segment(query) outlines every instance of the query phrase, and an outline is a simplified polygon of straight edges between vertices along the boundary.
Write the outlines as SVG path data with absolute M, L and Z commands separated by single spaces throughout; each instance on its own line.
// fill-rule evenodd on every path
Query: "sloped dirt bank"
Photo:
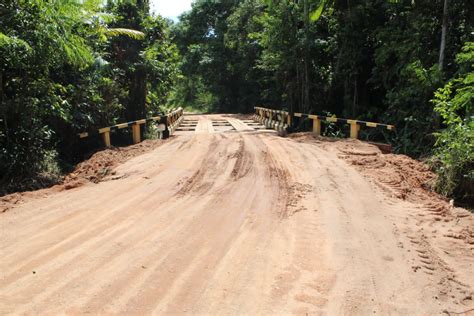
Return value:
M 87 159 L 79 163 L 72 172 L 64 176 L 61 180 L 59 184 L 49 188 L 25 192 L 8 194 L 0 198 L 0 213 L 5 212 L 12 207 L 29 198 L 42 197 L 46 196 L 51 193 L 67 190 L 81 186 L 87 183 L 99 183 L 105 176 L 114 176 L 114 168 L 118 165 L 132 158 L 155 149 L 163 144 L 164 140 L 147 140 L 134 145 L 123 147 L 114 147 L 96 152 Z

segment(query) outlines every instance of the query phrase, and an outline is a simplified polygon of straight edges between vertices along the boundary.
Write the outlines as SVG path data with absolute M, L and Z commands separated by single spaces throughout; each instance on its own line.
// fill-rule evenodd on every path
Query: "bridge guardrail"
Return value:
M 254 118 L 259 122 L 269 128 L 273 128 L 279 131 L 286 130 L 290 126 L 292 121 L 288 111 L 277 110 L 260 107 L 253 107 L 256 111 Z
M 87 132 L 83 132 L 78 134 L 79 138 L 85 138 L 91 136 L 97 135 L 101 135 L 104 143 L 105 147 L 111 147 L 110 133 L 116 130 L 125 128 L 130 127 L 132 128 L 132 136 L 134 144 L 141 142 L 141 133 L 140 126 L 147 123 L 153 122 L 157 122 L 164 125 L 164 128 L 162 132 L 162 138 L 168 138 L 172 134 L 182 121 L 183 117 L 183 108 L 179 108 L 165 115 L 156 116 L 144 119 L 117 124 L 110 126 Z
M 286 111 L 282 111 L 259 107 L 254 107 L 256 113 L 254 118 L 261 123 L 270 128 L 274 128 L 278 130 L 284 129 L 286 130 L 291 124 L 294 117 L 307 117 L 313 121 L 313 132 L 317 135 L 321 134 L 321 121 L 343 123 L 350 125 L 350 138 L 357 139 L 361 126 L 370 127 L 370 128 L 381 127 L 388 130 L 394 130 L 396 126 L 392 125 L 358 120 L 339 118 L 335 116 L 326 116 L 309 114 L 299 113 L 297 112 L 291 115 Z

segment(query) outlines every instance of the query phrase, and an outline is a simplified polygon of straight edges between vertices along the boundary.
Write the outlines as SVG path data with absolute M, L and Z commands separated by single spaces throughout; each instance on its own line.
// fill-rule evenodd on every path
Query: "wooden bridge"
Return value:
M 105 147 L 112 147 L 110 133 L 122 129 L 132 127 L 133 144 L 141 141 L 141 126 L 147 124 L 158 124 L 158 129 L 161 134 L 159 138 L 167 138 L 175 132 L 184 133 L 196 132 L 197 133 L 208 133 L 230 131 L 252 131 L 270 128 L 278 131 L 279 133 L 286 134 L 294 123 L 295 118 L 302 119 L 307 118 L 313 121 L 313 126 L 312 130 L 315 135 L 321 135 L 321 127 L 323 122 L 347 124 L 350 126 L 350 137 L 356 139 L 358 136 L 361 127 L 376 128 L 382 128 L 390 131 L 395 129 L 395 125 L 384 124 L 351 119 L 339 118 L 335 116 L 326 116 L 301 113 L 297 112 L 292 114 L 286 111 L 271 109 L 260 107 L 255 107 L 255 113 L 250 119 L 244 116 L 240 119 L 232 117 L 219 116 L 213 119 L 212 115 L 206 117 L 191 114 L 184 117 L 184 112 L 181 107 L 167 114 L 139 120 L 114 125 L 87 132 L 83 132 L 78 134 L 80 138 L 84 138 L 95 135 L 99 135 L 102 137 Z

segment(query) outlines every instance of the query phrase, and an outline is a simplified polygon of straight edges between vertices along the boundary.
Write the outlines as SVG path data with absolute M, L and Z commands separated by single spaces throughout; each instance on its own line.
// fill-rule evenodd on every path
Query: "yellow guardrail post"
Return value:
M 110 132 L 104 132 L 102 135 L 102 136 L 104 143 L 105 147 L 111 147 L 110 134 Z
M 136 123 L 132 125 L 132 131 L 133 143 L 136 144 L 140 142 L 141 141 L 140 128 L 140 124 Z
M 321 121 L 317 115 L 309 115 L 309 118 L 313 120 L 313 132 L 316 136 L 320 136 L 321 134 Z
M 353 120 L 347 120 L 347 121 L 350 125 L 350 138 L 357 139 L 358 137 L 358 133 L 360 129 L 360 125 L 357 124 L 357 121 Z
M 101 134 L 105 147 L 111 147 L 110 134 L 110 128 L 109 127 L 105 128 L 99 129 L 99 133 Z

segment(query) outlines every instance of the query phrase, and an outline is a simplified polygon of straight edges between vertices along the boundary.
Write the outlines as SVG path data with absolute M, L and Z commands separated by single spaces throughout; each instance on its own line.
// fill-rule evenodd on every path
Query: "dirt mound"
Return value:
M 316 136 L 312 133 L 304 132 L 298 132 L 300 133 L 296 133 L 288 134 L 288 138 L 300 142 L 313 142 L 320 143 L 324 141 L 337 141 L 337 139 L 332 138 L 328 138 L 321 136 Z
M 411 201 L 418 201 L 426 198 L 428 194 L 432 198 L 445 200 L 431 190 L 432 185 L 437 176 L 430 170 L 428 166 L 421 162 L 404 155 L 394 154 L 382 154 L 380 150 L 374 145 L 365 144 L 359 141 L 349 141 L 338 142 L 337 147 L 340 152 L 339 158 L 343 159 L 363 173 L 368 175 L 373 178 L 387 191 L 393 196 L 402 199 L 407 199 Z
M 114 167 L 132 158 L 150 151 L 162 145 L 165 141 L 163 140 L 146 140 L 137 144 L 125 147 L 114 147 L 96 152 L 86 160 L 78 164 L 72 172 L 62 178 L 61 183 L 50 188 L 28 192 L 14 193 L 0 197 L 0 213 L 5 212 L 12 207 L 19 204 L 24 200 L 28 198 L 43 197 L 51 193 L 75 188 L 89 182 L 96 183 L 100 182 L 104 177 L 114 174 Z
M 328 140 L 324 138 L 316 138 L 310 134 L 308 135 L 297 135 L 296 138 L 299 141 L 319 142 L 325 149 L 337 152 L 339 158 L 344 160 L 370 179 L 378 186 L 390 196 L 422 205 L 425 212 L 433 217 L 433 221 L 449 221 L 454 220 L 458 221 L 462 218 L 470 217 L 469 211 L 461 208 L 455 208 L 452 200 L 450 201 L 432 190 L 433 185 L 436 179 L 436 174 L 430 170 L 429 166 L 422 162 L 400 154 L 383 154 L 377 146 L 357 140 L 348 139 L 336 140 Z M 467 242 L 472 243 L 473 238 L 470 232 L 463 231 L 459 236 Z
M 107 149 L 95 153 L 88 159 L 78 164 L 73 172 L 72 172 L 65 177 L 62 186 L 66 189 L 70 189 L 88 181 L 88 182 L 99 183 L 105 176 L 113 174 L 113 168 L 119 164 L 124 162 L 136 156 L 143 154 L 160 146 L 164 142 L 161 140 L 146 140 L 142 142 L 131 146 Z
M 315 136 L 311 133 L 296 133 L 289 136 L 290 138 L 298 142 L 314 143 L 330 151 L 336 152 L 339 158 L 344 160 L 370 179 L 390 196 L 411 202 L 420 203 L 425 205 L 429 211 L 438 216 L 438 220 L 446 220 L 456 218 L 463 215 L 453 211 L 453 202 L 433 191 L 432 189 L 436 176 L 425 163 L 400 154 L 385 154 L 375 145 L 358 140 L 350 139 L 338 139 Z
M 413 159 L 407 156 L 398 154 L 383 154 L 381 150 L 375 145 L 362 141 L 351 139 L 338 139 L 314 136 L 312 133 L 296 133 L 289 136 L 292 139 L 299 142 L 311 142 L 319 144 L 326 149 L 337 152 L 339 157 L 355 167 L 362 173 L 373 179 L 386 191 L 394 197 L 406 200 L 413 201 L 425 200 L 427 196 L 446 203 L 446 200 L 431 190 L 432 185 L 436 178 L 436 176 L 427 165 L 422 162 Z

